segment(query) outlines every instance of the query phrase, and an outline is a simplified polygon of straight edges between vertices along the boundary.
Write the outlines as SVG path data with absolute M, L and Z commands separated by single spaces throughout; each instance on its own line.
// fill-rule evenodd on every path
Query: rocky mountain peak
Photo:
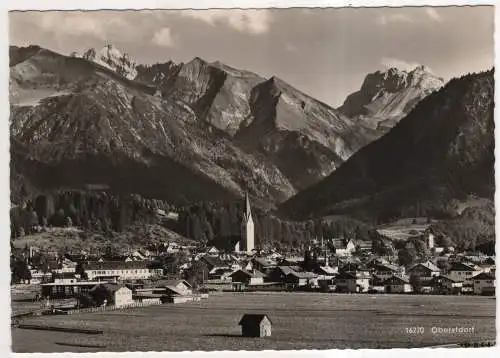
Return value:
M 81 58 L 94 62 L 111 70 L 122 76 L 131 80 L 137 76 L 136 63 L 127 53 L 123 53 L 114 45 L 108 43 L 98 51 L 94 48 L 91 48 L 84 52 Z
M 383 71 L 378 71 L 368 74 L 365 78 L 359 91 L 353 93 L 347 97 L 344 104 L 338 109 L 348 116 L 353 117 L 369 117 L 381 119 L 389 119 L 400 118 L 411 110 L 413 106 L 430 93 L 440 88 L 444 85 L 443 79 L 438 77 L 432 73 L 428 67 L 421 65 L 411 70 L 403 70 L 393 67 Z M 374 125 L 379 125 L 378 120 Z

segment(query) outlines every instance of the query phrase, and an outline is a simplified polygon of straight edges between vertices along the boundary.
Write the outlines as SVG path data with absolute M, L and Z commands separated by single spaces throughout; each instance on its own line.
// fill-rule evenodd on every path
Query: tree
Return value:
M 197 261 L 185 272 L 184 277 L 194 288 L 197 288 L 207 279 L 209 271 L 207 265 L 200 261 Z
M 88 279 L 88 276 L 86 272 L 85 271 L 85 266 L 82 262 L 78 262 L 75 268 L 75 274 L 79 274 L 81 278 L 81 279 L 86 280 Z
M 25 261 L 19 259 L 15 259 L 13 263 L 11 265 L 11 278 L 13 283 L 18 283 L 31 280 L 31 273 Z
M 413 292 L 417 293 L 420 292 L 422 285 L 422 284 L 420 276 L 416 275 L 411 275 L 409 279 L 410 285 L 412 286 L 413 290 Z
M 447 272 L 451 267 L 451 265 L 448 260 L 446 260 L 440 259 L 436 261 L 436 266 L 443 272 Z
M 417 252 L 415 247 L 413 243 L 411 242 L 407 242 L 405 246 L 400 251 L 399 249 L 398 256 L 399 262 L 400 264 L 405 266 L 409 266 L 415 263 L 417 256 Z
M 422 260 L 424 260 L 428 258 L 430 254 L 429 250 L 425 241 L 418 239 L 416 240 L 414 240 L 414 244 L 418 257 Z

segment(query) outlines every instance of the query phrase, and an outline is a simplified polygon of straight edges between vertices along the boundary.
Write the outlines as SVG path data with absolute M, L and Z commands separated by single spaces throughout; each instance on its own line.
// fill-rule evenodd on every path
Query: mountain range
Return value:
M 494 172 L 494 83 L 493 70 L 476 74 L 470 74 L 450 80 L 442 89 L 427 96 L 386 135 L 361 149 L 337 170 L 320 182 L 304 190 L 280 206 L 280 214 L 300 220 L 334 214 L 346 213 L 369 220 L 384 221 L 399 217 L 429 216 L 434 217 L 453 217 L 459 214 L 470 201 L 477 201 L 477 197 L 486 199 L 486 207 L 491 211 L 495 189 Z
M 349 96 L 341 107 L 336 109 L 304 93 L 276 77 L 265 78 L 249 71 L 236 69 L 220 62 L 209 63 L 198 57 L 186 63 L 165 62 L 152 65 L 141 65 L 112 45 L 107 45 L 100 50 L 90 49 L 81 54 L 73 53 L 68 57 L 37 46 L 10 47 L 11 165 L 12 202 L 19 202 L 23 196 L 52 190 L 85 188 L 92 185 L 118 192 L 133 193 L 181 204 L 207 200 L 229 200 L 240 197 L 247 189 L 258 206 L 272 208 L 308 188 L 344 167 L 354 153 L 385 134 L 427 96 L 441 87 L 444 82 L 422 67 L 409 71 L 392 69 L 367 75 L 359 91 Z

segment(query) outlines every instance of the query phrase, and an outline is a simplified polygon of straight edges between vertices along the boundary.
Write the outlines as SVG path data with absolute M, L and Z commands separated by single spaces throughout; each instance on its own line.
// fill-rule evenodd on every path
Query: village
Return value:
M 85 251 L 68 253 L 44 263 L 43 268 L 34 261 L 38 250 L 33 247 L 23 250 L 14 248 L 11 259 L 20 258 L 25 264 L 24 274 L 18 264 L 13 270 L 13 290 L 31 286 L 40 288 L 32 300 L 41 302 L 39 307 L 53 313 L 66 313 L 84 309 L 109 309 L 157 304 L 196 301 L 207 298 L 211 292 L 300 291 L 312 292 L 390 294 L 495 295 L 495 257 L 478 252 L 457 252 L 453 246 L 442 247 L 436 246 L 434 234 L 423 225 L 421 232 L 411 231 L 426 243 L 427 260 L 405 266 L 390 249 L 386 255 L 375 254 L 374 245 L 381 243 L 345 238 L 320 238 L 312 240 L 302 256 L 283 255 L 275 250 L 260 250 L 255 247 L 254 227 L 250 202 L 246 196 L 241 240 L 237 242 L 232 252 L 223 251 L 214 246 L 182 245 L 172 241 L 165 243 L 162 248 L 153 252 L 145 248 L 117 255 L 107 254 L 93 255 Z M 390 230 L 386 228 L 378 231 L 388 246 L 399 235 L 410 235 L 402 230 Z

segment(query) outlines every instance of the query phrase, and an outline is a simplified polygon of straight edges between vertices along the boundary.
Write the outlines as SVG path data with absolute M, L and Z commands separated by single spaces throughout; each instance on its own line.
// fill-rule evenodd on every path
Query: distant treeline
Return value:
M 364 239 L 368 239 L 371 228 L 362 222 L 357 220 L 342 216 L 319 220 L 312 220 L 301 222 L 297 222 L 282 220 L 255 207 L 252 212 L 255 229 L 256 243 L 262 248 L 270 246 L 277 247 L 284 246 L 302 249 L 305 244 L 313 239 L 341 237 Z M 204 203 L 188 206 L 180 209 L 176 231 L 185 236 L 203 242 L 219 242 L 241 237 L 244 207 L 243 203 L 235 202 L 233 203 Z
M 152 223 L 156 222 L 155 212 L 159 209 L 169 211 L 172 207 L 165 202 L 160 200 L 145 199 L 137 195 L 115 195 L 105 192 L 98 192 L 68 191 L 63 192 L 40 195 L 31 200 L 27 200 L 24 205 L 11 208 L 11 236 L 16 237 L 33 231 L 38 226 L 52 226 L 56 227 L 75 226 L 99 232 L 121 231 L 127 226 L 137 222 Z

